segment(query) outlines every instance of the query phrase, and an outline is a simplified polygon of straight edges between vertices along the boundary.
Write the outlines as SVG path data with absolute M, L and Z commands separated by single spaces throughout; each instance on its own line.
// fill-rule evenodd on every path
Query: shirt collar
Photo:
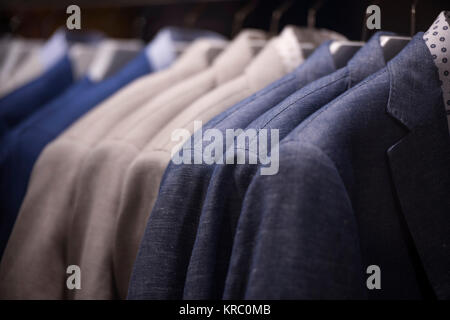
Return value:
M 444 104 L 446 108 L 447 118 L 450 131 L 450 22 L 450 11 L 446 12 L 442 11 L 427 32 L 424 33 L 423 38 L 433 59 L 434 63 L 438 70 L 438 75 L 441 82 Z
M 286 26 L 280 34 L 274 41 L 274 45 L 282 62 L 286 72 L 291 72 L 301 64 L 306 58 L 303 49 L 310 47 L 316 47 L 320 45 L 325 41 L 330 40 L 347 40 L 344 36 L 336 32 L 325 29 L 307 28 L 303 28 L 292 26 Z
M 217 84 L 222 84 L 234 78 L 239 74 L 243 74 L 243 71 L 266 44 L 266 33 L 258 30 L 246 29 L 239 33 L 219 56 L 215 59 L 211 70 L 214 70 L 214 74 Z
M 200 38 L 209 38 L 226 40 L 225 38 L 219 34 L 214 32 L 204 30 L 192 29 L 186 29 L 174 27 L 167 27 L 160 30 L 153 39 L 147 46 L 145 50 L 148 61 L 154 70 L 158 71 L 166 68 L 174 62 L 182 48 L 186 47 L 191 42 Z
M 101 33 L 95 32 L 82 33 L 78 32 L 72 32 L 61 29 L 58 29 L 52 36 L 44 45 L 41 50 L 40 55 L 40 59 L 44 65 L 44 69 L 48 69 L 55 64 L 69 52 L 69 49 L 73 43 L 87 44 L 88 45 L 97 44 L 103 39 L 103 35 Z
M 245 71 L 250 87 L 255 90 L 260 89 L 277 79 L 293 71 L 301 65 L 305 60 L 303 49 L 308 45 L 311 47 L 315 47 L 330 39 L 337 40 L 344 40 L 345 37 L 337 33 L 323 29 L 304 28 L 300 28 L 292 26 L 288 26 L 283 29 L 280 35 L 270 41 L 264 48 L 252 61 Z M 318 62 L 318 68 L 322 68 L 320 63 L 327 63 L 327 61 Z

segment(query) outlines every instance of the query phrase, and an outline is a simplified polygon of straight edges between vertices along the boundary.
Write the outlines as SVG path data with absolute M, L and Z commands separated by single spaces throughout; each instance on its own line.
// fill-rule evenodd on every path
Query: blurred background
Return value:
M 289 1 L 279 0 L 163 0 L 0 0 L 0 35 L 10 34 L 30 38 L 48 38 L 59 26 L 64 25 L 68 16 L 65 9 L 73 3 L 81 7 L 82 30 L 100 30 L 110 37 L 121 38 L 138 38 L 148 41 L 161 27 L 169 25 L 200 28 L 216 31 L 229 37 L 241 27 L 248 27 L 269 30 L 274 11 L 284 5 L 289 8 L 280 18 L 278 30 L 287 24 L 306 25 L 308 9 L 322 3 L 316 14 L 316 27 L 327 28 L 337 31 L 352 40 L 361 40 L 370 36 L 370 32 L 364 29 L 365 10 L 369 4 L 378 4 L 381 9 L 381 29 L 409 35 L 410 31 L 410 22 L 411 0 L 385 0 L 375 1 L 353 0 L 326 0 L 322 1 L 308 0 L 293 0 Z M 450 9 L 450 0 L 423 0 L 416 3 L 416 31 L 425 30 L 441 10 Z M 241 13 L 246 11 L 248 15 Z

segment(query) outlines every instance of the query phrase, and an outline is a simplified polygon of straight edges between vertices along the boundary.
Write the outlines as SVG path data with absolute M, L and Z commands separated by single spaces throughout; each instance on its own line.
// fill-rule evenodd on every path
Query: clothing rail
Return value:
M 9 8 L 37 8 L 44 7 L 61 8 L 73 4 L 85 7 L 117 7 L 115 6 L 124 7 L 142 6 L 159 5 L 189 4 L 204 3 L 213 3 L 236 2 L 243 2 L 246 0 L 98 0 L 94 1 L 84 0 L 43 0 L 19 0 L 13 1 L 7 0 L 0 2 L 0 7 Z
M 78 4 L 82 11 L 82 28 L 100 30 L 113 37 L 137 37 L 147 41 L 163 26 L 168 25 L 202 28 L 216 31 L 228 37 L 234 36 L 233 25 L 237 12 L 250 4 L 252 0 L 74 0 L 1 0 L 0 5 L 0 34 L 10 33 L 29 38 L 48 38 L 57 27 L 65 24 L 67 5 Z M 373 32 L 366 29 L 363 21 L 366 8 L 373 3 L 381 7 L 381 29 L 394 31 L 402 35 L 410 35 L 410 13 L 412 0 L 399 0 L 395 1 L 381 0 L 377 1 L 371 0 L 325 0 L 316 14 L 316 27 L 336 30 L 351 40 L 368 39 Z M 286 0 L 265 1 L 261 0 L 246 17 L 242 27 L 269 30 L 273 14 Z M 289 24 L 300 26 L 308 25 L 308 10 L 315 5 L 316 0 L 294 0 L 292 5 L 282 16 L 279 22 L 278 30 Z M 418 2 L 416 9 L 416 31 L 428 29 L 429 21 L 433 20 L 438 12 L 448 9 L 448 0 L 428 0 Z M 200 6 L 204 7 L 195 16 L 195 24 L 189 15 Z

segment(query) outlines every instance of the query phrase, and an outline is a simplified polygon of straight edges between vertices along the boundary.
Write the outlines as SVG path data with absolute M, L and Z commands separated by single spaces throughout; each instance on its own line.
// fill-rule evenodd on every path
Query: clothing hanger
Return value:
M 274 37 L 278 34 L 280 21 L 282 17 L 287 10 L 293 6 L 294 2 L 294 0 L 286 0 L 278 7 L 273 11 L 271 20 L 270 25 L 269 33 L 270 37 Z
M 295 1 L 285 1 L 282 5 L 277 8 L 272 14 L 272 18 L 270 26 L 270 35 L 275 36 L 278 32 L 279 27 L 279 23 L 284 13 L 292 7 Z M 324 0 L 316 0 L 312 6 L 308 9 L 307 24 L 307 29 L 316 29 L 316 17 L 318 10 L 323 6 Z M 317 48 L 313 43 L 299 41 L 301 44 L 302 55 L 306 58 Z
M 132 40 L 104 40 L 96 51 L 93 60 L 89 65 L 88 74 L 89 78 L 94 81 L 99 81 L 104 80 L 118 71 L 128 62 L 134 58 L 140 51 L 142 49 L 142 45 L 140 41 Z
M 191 29 L 195 28 L 200 17 L 206 9 L 207 7 L 207 2 L 199 2 L 191 11 L 187 12 L 183 20 L 184 20 L 184 28 Z M 175 46 L 175 51 L 177 55 L 181 55 L 187 48 L 190 44 L 191 43 L 187 42 L 178 41 L 174 44 Z
M 308 9 L 307 18 L 307 27 L 311 29 L 316 28 L 316 19 L 317 13 L 322 7 L 324 3 L 324 1 L 322 0 L 318 0 Z
M 317 0 L 308 10 L 307 17 L 307 28 L 310 29 L 314 29 L 317 27 L 316 24 L 316 19 L 317 13 L 322 7 L 325 1 L 321 0 Z M 304 57 L 307 58 L 316 48 L 317 47 L 310 43 L 302 43 L 302 52 Z
M 199 3 L 195 5 L 193 9 L 186 14 L 184 18 L 184 27 L 187 28 L 194 28 L 196 25 L 200 16 L 205 10 L 207 6 L 207 2 L 199 2 Z
M 387 62 L 397 55 L 410 41 L 411 39 L 410 37 L 394 36 L 380 36 L 380 44 L 383 50 L 383 55 L 386 62 Z
M 394 57 L 408 44 L 415 32 L 416 10 L 416 6 L 418 2 L 417 0 L 413 0 L 411 3 L 410 27 L 410 37 L 394 36 L 380 36 L 380 44 L 383 50 L 384 58 L 386 62 L 390 60 Z
M 250 13 L 254 12 L 257 7 L 259 4 L 259 0 L 252 0 L 240 9 L 234 14 L 231 34 L 232 38 L 234 37 L 242 30 L 245 19 L 250 15 Z
M 334 61 L 336 68 L 344 67 L 347 63 L 353 56 L 366 42 L 346 41 L 333 41 L 330 45 L 329 49 Z

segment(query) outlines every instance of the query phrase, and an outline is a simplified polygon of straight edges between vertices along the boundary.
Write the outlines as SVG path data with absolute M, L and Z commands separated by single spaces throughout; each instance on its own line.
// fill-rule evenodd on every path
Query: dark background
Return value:
M 65 11 L 68 5 L 75 4 L 80 5 L 82 30 L 99 30 L 111 37 L 123 38 L 137 37 L 147 41 L 163 26 L 170 25 L 210 29 L 228 36 L 232 35 L 234 17 L 236 12 L 251 1 L 247 0 L 98 0 L 0 0 L 0 35 L 11 34 L 34 38 L 48 38 L 57 27 L 64 25 L 68 16 Z M 378 4 L 381 9 L 381 25 L 383 29 L 406 35 L 410 35 L 411 0 L 383 0 L 375 1 L 353 0 L 325 0 L 316 17 L 316 27 L 332 29 L 343 34 L 352 40 L 361 40 L 363 36 L 367 38 L 371 32 L 364 33 L 363 29 L 366 9 L 369 4 Z M 450 0 L 417 0 L 416 13 L 416 31 L 425 31 L 441 10 L 450 9 Z M 273 11 L 287 1 L 279 0 L 260 0 L 256 8 L 244 21 L 244 27 L 249 27 L 269 30 Z M 295 0 L 293 4 L 281 18 L 279 30 L 286 24 L 306 25 L 308 8 L 318 2 L 311 0 Z

